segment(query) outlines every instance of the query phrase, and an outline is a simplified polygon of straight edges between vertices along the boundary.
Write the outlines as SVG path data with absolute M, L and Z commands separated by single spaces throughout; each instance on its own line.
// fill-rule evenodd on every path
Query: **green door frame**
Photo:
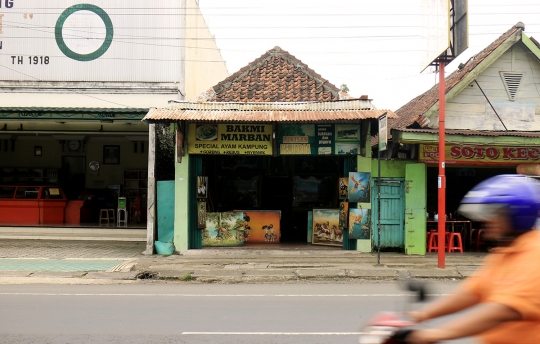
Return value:
M 197 197 L 196 192 L 197 180 L 197 176 L 202 175 L 203 165 L 203 156 L 199 155 L 188 155 L 190 160 L 189 169 L 189 178 L 188 182 L 189 188 L 188 195 L 189 199 L 194 201 L 189 202 L 188 218 L 189 234 L 189 249 L 202 249 L 202 232 L 197 225 Z

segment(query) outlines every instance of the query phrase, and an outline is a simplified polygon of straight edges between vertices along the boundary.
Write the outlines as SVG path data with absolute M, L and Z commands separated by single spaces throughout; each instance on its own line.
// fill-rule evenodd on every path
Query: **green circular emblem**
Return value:
M 58 46 L 63 53 L 68 57 L 78 61 L 92 61 L 102 56 L 107 51 L 111 44 L 113 39 L 113 25 L 111 19 L 105 11 L 99 7 L 89 4 L 79 4 L 67 8 L 58 18 L 55 28 L 55 38 Z M 74 13 L 83 10 L 89 11 L 98 15 L 104 22 L 106 29 L 106 36 L 102 45 L 94 52 L 87 54 L 79 54 L 69 49 L 65 43 L 62 32 L 64 24 L 68 17 Z

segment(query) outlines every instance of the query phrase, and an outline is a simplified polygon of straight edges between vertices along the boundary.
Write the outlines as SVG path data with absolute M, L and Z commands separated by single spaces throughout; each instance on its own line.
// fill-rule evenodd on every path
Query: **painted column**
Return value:
M 189 226 L 188 222 L 189 202 L 189 165 L 190 160 L 187 154 L 182 157 L 181 163 L 175 162 L 175 201 L 174 234 L 173 241 L 175 246 L 175 250 L 179 252 L 186 251 L 189 249 Z

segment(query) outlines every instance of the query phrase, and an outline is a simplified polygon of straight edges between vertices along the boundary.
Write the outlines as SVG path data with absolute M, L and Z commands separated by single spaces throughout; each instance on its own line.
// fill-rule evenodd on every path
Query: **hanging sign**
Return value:
M 359 154 L 360 148 L 360 126 L 355 124 L 283 124 L 278 126 L 278 155 L 355 155 Z
M 227 155 L 272 155 L 273 136 L 272 125 L 262 124 L 189 124 L 188 143 L 188 154 Z
M 488 165 L 501 165 L 499 164 L 513 165 L 527 163 L 538 163 L 540 160 L 540 146 L 500 146 L 486 145 L 482 146 L 470 145 L 451 145 L 447 144 L 445 147 L 445 159 L 447 164 L 465 164 Z M 419 151 L 419 162 L 438 164 L 438 145 L 433 145 L 421 144 Z
M 379 117 L 378 124 L 379 124 L 378 137 L 379 141 L 378 146 L 378 151 L 385 151 L 387 148 L 387 116 L 385 113 L 383 116 Z

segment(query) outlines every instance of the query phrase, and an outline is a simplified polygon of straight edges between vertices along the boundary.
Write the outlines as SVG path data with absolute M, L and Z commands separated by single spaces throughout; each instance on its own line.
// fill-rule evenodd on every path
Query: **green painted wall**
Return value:
M 405 178 L 405 165 L 412 163 L 416 163 L 416 161 L 398 160 L 380 160 L 381 168 L 381 176 L 384 178 Z M 372 168 L 371 166 L 372 172 L 372 177 L 378 177 L 378 163 L 377 159 L 371 160 Z
M 182 157 L 182 163 L 175 163 L 175 205 L 174 228 L 174 243 L 176 251 L 180 252 L 189 250 L 189 224 L 188 226 L 189 194 L 189 157 L 186 153 L 186 155 Z

